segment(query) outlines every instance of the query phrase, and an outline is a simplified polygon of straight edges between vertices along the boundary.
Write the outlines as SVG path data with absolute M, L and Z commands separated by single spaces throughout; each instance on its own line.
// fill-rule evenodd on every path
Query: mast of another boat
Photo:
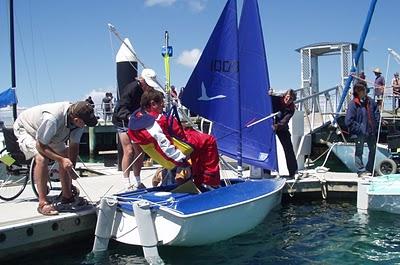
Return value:
M 120 42 L 134 55 L 138 63 L 144 68 L 148 68 L 140 59 L 140 58 L 137 54 L 122 38 L 115 27 L 115 26 L 109 23 L 107 25 L 109 29 Z M 162 91 L 165 91 L 162 89 L 163 87 L 157 78 L 154 81 L 158 84 Z
M 14 15 L 13 0 L 9 0 L 9 8 L 10 24 L 9 28 L 10 34 L 10 46 L 11 76 L 11 84 L 13 89 L 17 88 L 16 87 L 16 83 L 15 64 L 15 54 L 14 33 Z M 17 116 L 17 105 L 15 102 L 13 105 L 13 117 L 14 121 L 16 120 Z
M 378 0 L 371 0 L 370 6 L 369 9 L 365 23 L 359 41 L 354 59 L 354 63 L 352 67 L 351 68 L 350 73 L 352 73 L 356 71 L 361 54 L 363 51 L 364 44 L 369 28 L 370 24 L 374 11 L 377 1 Z M 346 81 L 342 94 L 340 101 L 337 107 L 336 113 L 340 113 L 340 111 L 344 102 L 344 101 L 347 96 L 351 83 L 353 80 L 353 76 L 351 75 L 350 74 Z M 334 118 L 333 124 L 336 124 L 336 121 L 339 115 L 340 114 L 336 114 Z

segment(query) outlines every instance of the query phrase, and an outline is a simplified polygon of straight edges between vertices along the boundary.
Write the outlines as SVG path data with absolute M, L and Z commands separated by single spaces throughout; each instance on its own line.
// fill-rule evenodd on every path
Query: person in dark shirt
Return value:
M 112 121 L 117 128 L 121 145 L 123 149 L 122 167 L 123 175 L 127 188 L 143 188 L 143 184 L 141 183 L 140 174 L 141 168 L 143 164 L 143 152 L 139 145 L 135 143 L 131 143 L 130 139 L 127 133 L 129 118 L 134 111 L 140 108 L 140 102 L 143 92 L 151 88 L 161 89 L 156 81 L 156 74 L 154 70 L 150 69 L 143 69 L 140 78 L 126 85 L 121 94 L 117 105 L 114 110 Z M 133 166 L 134 177 L 130 178 L 130 170 L 126 170 L 132 163 L 133 159 L 137 159 Z
M 102 100 L 102 105 L 104 121 L 106 123 L 109 118 L 112 114 L 112 99 L 110 95 L 112 93 L 107 92 Z
M 274 113 L 279 112 L 275 118 L 273 128 L 281 143 L 285 154 L 287 167 L 289 172 L 289 178 L 294 178 L 295 174 L 296 174 L 298 169 L 297 162 L 294 152 L 293 147 L 291 140 L 291 136 L 288 124 L 295 111 L 295 106 L 293 102 L 296 100 L 296 94 L 294 90 L 290 89 L 281 96 L 271 95 L 273 111 Z
M 354 87 L 354 96 L 353 100 L 349 102 L 347 111 L 346 112 L 345 123 L 351 136 L 351 139 L 355 139 L 355 164 L 357 168 L 357 172 L 359 177 L 367 175 L 373 172 L 373 167 L 375 155 L 378 126 L 380 117 L 377 104 L 373 99 L 367 96 L 366 90 L 365 86 L 357 83 Z M 365 167 L 362 159 L 365 141 L 367 143 L 369 150 L 368 161 Z
M 93 101 L 91 96 L 89 96 L 85 101 L 89 103 L 92 107 L 94 110 L 95 106 L 94 101 Z

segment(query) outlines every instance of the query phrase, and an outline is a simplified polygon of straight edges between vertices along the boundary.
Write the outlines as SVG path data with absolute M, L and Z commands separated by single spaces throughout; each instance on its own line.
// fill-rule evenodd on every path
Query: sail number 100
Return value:
M 211 63 L 211 71 L 214 72 L 238 72 L 239 70 L 239 63 L 238 61 L 222 60 L 212 60 Z

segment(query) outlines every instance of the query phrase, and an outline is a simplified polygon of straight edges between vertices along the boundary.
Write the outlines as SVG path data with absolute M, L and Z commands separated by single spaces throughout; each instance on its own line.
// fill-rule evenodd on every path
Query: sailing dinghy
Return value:
M 228 0 L 198 63 L 189 80 L 183 94 L 183 104 L 188 108 L 213 122 L 213 133 L 217 140 L 219 151 L 228 156 L 237 158 L 247 164 L 276 171 L 277 165 L 275 135 L 272 130 L 272 121 L 269 119 L 250 127 L 245 125 L 270 115 L 272 111 L 271 100 L 267 94 L 269 83 L 265 51 L 257 1 L 251 0 L 244 1 L 240 23 L 238 29 L 236 0 Z M 284 179 L 238 179 L 227 182 L 221 181 L 221 187 L 196 194 L 181 192 L 173 192 L 175 186 L 156 187 L 116 195 L 117 203 L 113 206 L 103 200 L 99 213 L 94 251 L 106 248 L 108 243 L 104 238 L 111 238 L 124 243 L 143 246 L 145 256 L 159 255 L 149 250 L 156 245 L 193 246 L 208 244 L 230 238 L 250 230 L 263 221 L 272 208 L 280 204 Z

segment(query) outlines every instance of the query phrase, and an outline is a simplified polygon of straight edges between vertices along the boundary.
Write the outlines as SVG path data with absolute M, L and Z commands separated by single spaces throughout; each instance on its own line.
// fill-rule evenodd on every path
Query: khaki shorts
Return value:
M 16 124 L 14 124 L 14 133 L 17 138 L 18 143 L 21 150 L 24 154 L 26 159 L 27 160 L 31 159 L 39 153 L 36 148 L 36 139 L 29 134 L 27 132 L 23 127 L 20 127 Z M 53 150 L 59 154 L 63 154 L 67 147 L 65 143 L 59 143 L 55 144 L 49 144 L 49 145 Z

